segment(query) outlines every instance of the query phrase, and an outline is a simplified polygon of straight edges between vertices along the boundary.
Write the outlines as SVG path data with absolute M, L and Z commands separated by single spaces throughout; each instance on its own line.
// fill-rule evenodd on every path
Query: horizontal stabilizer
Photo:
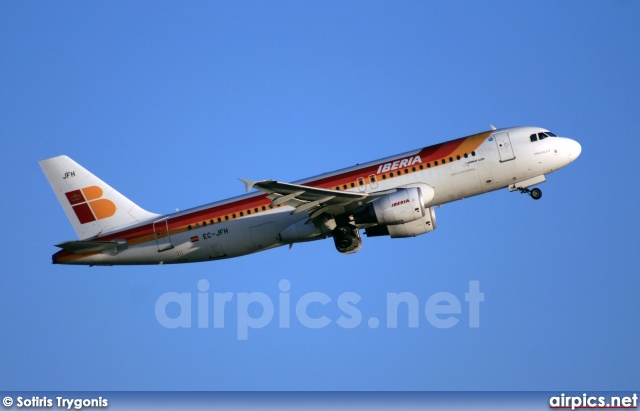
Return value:
M 97 252 L 118 254 L 117 253 L 126 249 L 127 248 L 127 244 L 126 240 L 116 240 L 112 241 L 69 241 L 58 244 L 56 246 L 68 251 L 80 254 L 97 253 Z

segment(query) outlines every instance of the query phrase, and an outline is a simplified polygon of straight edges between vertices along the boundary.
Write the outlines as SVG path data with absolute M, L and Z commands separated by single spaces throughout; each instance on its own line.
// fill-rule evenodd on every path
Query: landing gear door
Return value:
M 499 154 L 500 158 L 500 162 L 504 162 L 509 161 L 514 159 L 515 157 L 509 136 L 508 132 L 500 132 L 502 133 L 497 133 L 493 135 Z
M 166 251 L 175 247 L 172 243 L 168 227 L 168 220 L 167 219 L 154 222 L 153 225 L 154 234 L 158 249 L 158 252 Z

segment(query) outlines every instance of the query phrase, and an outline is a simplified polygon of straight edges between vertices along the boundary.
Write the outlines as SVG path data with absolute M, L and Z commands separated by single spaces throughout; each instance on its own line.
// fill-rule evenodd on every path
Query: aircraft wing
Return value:
M 373 196 L 366 193 L 357 193 L 312 187 L 310 186 L 279 182 L 274 180 L 266 180 L 256 181 L 241 179 L 245 184 L 248 192 L 251 188 L 255 188 L 268 194 L 267 198 L 272 199 L 272 205 L 286 204 L 296 209 L 291 214 L 296 214 L 304 211 L 308 212 L 311 218 L 318 216 L 324 212 L 335 214 L 340 214 L 345 212 L 349 209 L 354 209 L 378 196 Z

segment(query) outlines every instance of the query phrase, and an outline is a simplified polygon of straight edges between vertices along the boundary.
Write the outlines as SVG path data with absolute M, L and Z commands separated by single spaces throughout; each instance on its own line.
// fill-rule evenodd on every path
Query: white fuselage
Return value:
M 544 181 L 544 176 L 569 164 L 580 155 L 581 147 L 575 140 L 555 136 L 532 141 L 532 136 L 548 131 L 535 127 L 519 127 L 491 131 L 375 161 L 295 182 L 299 185 L 368 194 L 401 188 L 427 185 L 433 190 L 433 196 L 424 207 L 431 207 L 503 188 L 522 189 Z M 308 224 L 310 214 L 306 212 L 293 213 L 294 207 L 284 204 L 269 209 L 271 199 L 261 192 L 253 192 L 242 196 L 165 216 L 116 231 L 97 236 L 93 241 L 119 241 L 123 246 L 116 249 L 79 254 L 63 250 L 54 255 L 54 263 L 101 265 L 134 264 L 158 264 L 206 261 L 240 256 L 295 242 L 316 240 L 328 237 L 327 232 Z

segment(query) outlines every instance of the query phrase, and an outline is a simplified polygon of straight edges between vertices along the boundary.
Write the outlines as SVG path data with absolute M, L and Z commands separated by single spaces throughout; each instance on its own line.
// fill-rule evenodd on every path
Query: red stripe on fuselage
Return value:
M 346 172 L 309 181 L 303 184 L 313 187 L 332 188 L 356 181 L 360 177 L 367 178 L 371 175 L 378 175 L 378 166 L 392 161 L 420 156 L 423 164 L 448 157 L 468 139 L 480 136 L 476 135 L 465 137 L 431 146 L 426 147 L 416 152 L 412 152 L 378 161 L 370 165 L 355 169 Z M 220 224 L 216 219 L 221 216 L 248 210 L 252 210 L 252 216 L 256 207 L 262 212 L 261 207 L 269 205 L 271 202 L 264 193 L 256 193 L 254 196 L 224 204 L 196 211 L 183 215 L 169 218 L 168 230 L 175 230 L 193 224 L 214 219 L 214 224 Z M 153 224 L 146 225 L 129 229 L 99 237 L 102 240 L 125 239 L 131 239 L 154 234 Z M 479 146 L 483 140 L 479 140 Z

